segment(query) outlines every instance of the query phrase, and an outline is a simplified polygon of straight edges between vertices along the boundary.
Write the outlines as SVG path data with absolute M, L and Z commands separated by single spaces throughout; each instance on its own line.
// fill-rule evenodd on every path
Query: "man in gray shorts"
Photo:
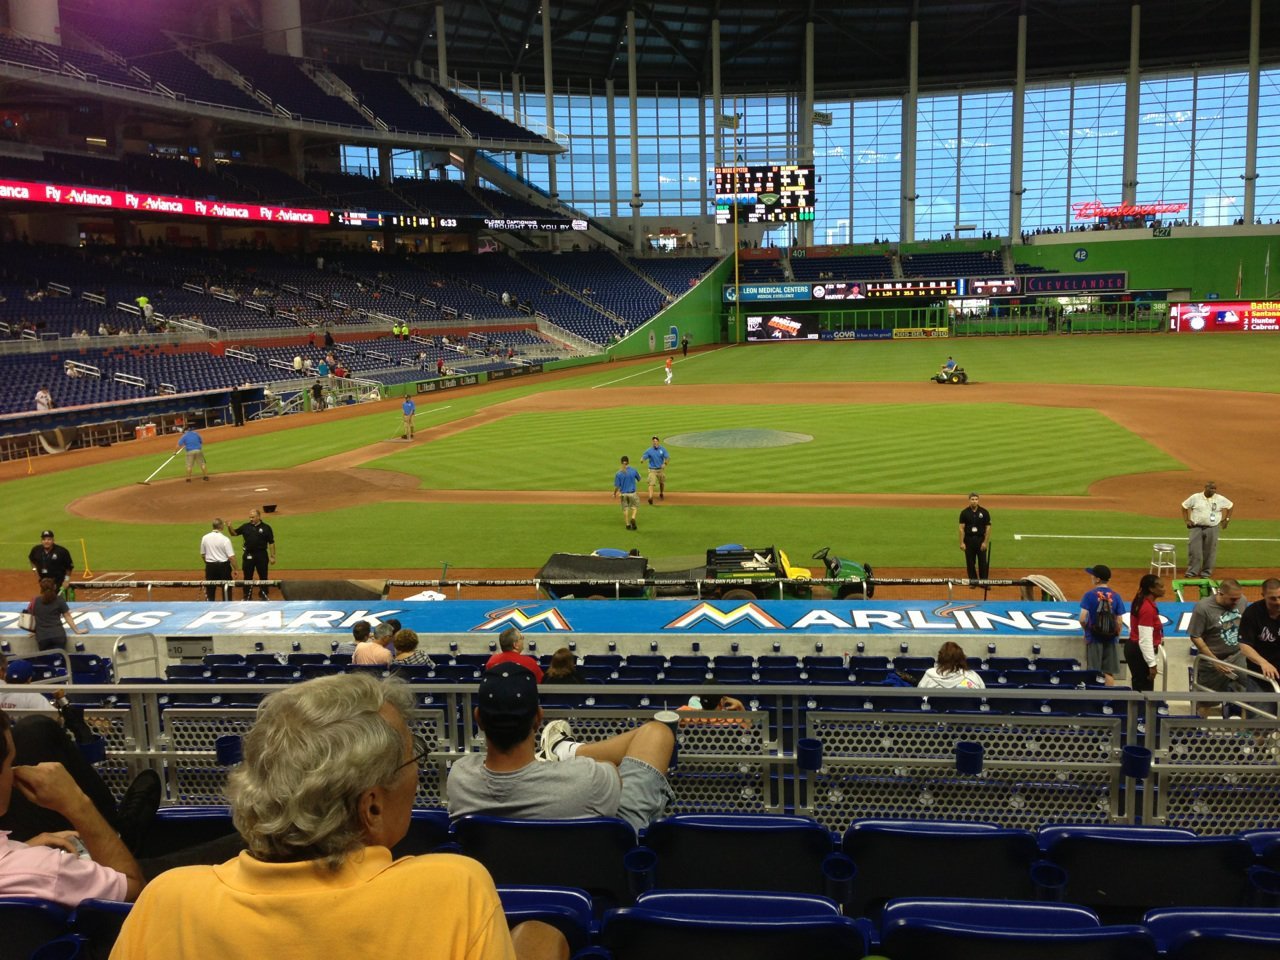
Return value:
M 446 785 L 450 817 L 478 814 L 519 819 L 551 819 L 617 816 L 638 830 L 660 817 L 673 797 L 665 776 L 674 747 L 674 733 L 667 724 L 654 720 L 607 740 L 581 744 L 573 740 L 565 720 L 552 720 L 542 732 L 540 747 L 535 749 L 543 717 L 535 679 L 526 668 L 507 663 L 487 672 L 480 684 L 475 719 L 486 738 L 486 753 L 468 754 L 453 763 Z

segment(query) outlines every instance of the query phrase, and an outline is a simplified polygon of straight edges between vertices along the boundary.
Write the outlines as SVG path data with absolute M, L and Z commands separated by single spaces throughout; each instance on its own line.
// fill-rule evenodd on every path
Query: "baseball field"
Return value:
M 1186 543 L 1178 504 L 1212 478 L 1235 504 L 1235 518 L 1219 549 L 1218 575 L 1276 569 L 1280 545 L 1280 502 L 1272 492 L 1280 461 L 1275 427 L 1280 336 L 1136 334 L 1012 339 L 768 344 L 706 348 L 675 359 L 673 385 L 663 385 L 662 357 L 585 367 L 494 385 L 418 397 L 417 438 L 400 441 L 400 400 L 204 431 L 211 481 L 186 483 L 177 457 L 148 485 L 140 483 L 173 452 L 173 436 L 1 465 L 7 599 L 25 598 L 31 582 L 24 555 L 46 527 L 94 573 L 199 575 L 198 541 L 214 516 L 241 521 L 250 507 L 269 504 L 279 548 L 278 576 L 364 571 L 370 576 L 458 572 L 534 570 L 552 553 L 636 546 L 649 558 L 696 558 L 718 543 L 777 544 L 798 560 L 822 546 L 885 571 L 962 569 L 955 518 L 973 489 L 994 514 L 992 576 L 1074 569 L 1100 561 L 1120 570 L 1145 570 L 1153 542 Z M 639 456 L 656 433 L 671 453 L 666 499 L 651 507 L 642 501 L 637 531 L 626 531 L 610 488 L 623 453 L 645 474 Z M 926 382 L 951 351 L 973 380 L 963 387 Z

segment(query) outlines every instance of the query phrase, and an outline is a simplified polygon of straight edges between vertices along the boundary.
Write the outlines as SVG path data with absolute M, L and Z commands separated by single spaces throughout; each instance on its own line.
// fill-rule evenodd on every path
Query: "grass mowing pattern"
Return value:
M 1020 495 L 1083 495 L 1091 483 L 1116 473 L 1117 467 L 1091 457 L 1063 456 L 1063 450 L 1125 449 L 1124 470 L 1134 473 L 1179 469 L 1182 465 L 1096 411 L 1002 405 L 886 405 L 801 406 L 631 407 L 570 413 L 521 414 L 381 459 L 374 466 L 420 475 L 428 488 L 498 490 L 610 490 L 620 456 L 625 453 L 645 476 L 640 456 L 655 428 L 661 436 L 733 428 L 785 430 L 800 425 L 815 438 L 811 443 L 765 448 L 670 448 L 672 464 L 667 473 L 672 490 L 705 492 L 892 493 L 958 494 L 975 487 Z
M 383 467 L 421 472 L 429 485 L 441 485 L 460 475 L 479 488 L 479 476 L 518 478 L 530 488 L 563 489 L 574 475 L 601 494 L 598 507 L 389 505 L 274 518 L 284 566 L 295 569 L 396 565 L 539 566 L 553 550 L 588 551 L 600 546 L 640 546 L 648 556 L 700 555 L 713 544 L 734 541 L 777 543 L 797 560 L 820 545 L 873 564 L 959 566 L 954 509 L 830 508 L 689 508 L 670 503 L 641 511 L 638 531 L 628 535 L 609 493 L 617 457 L 626 452 L 635 461 L 651 433 L 713 428 L 705 411 L 687 423 L 678 407 L 610 411 L 608 431 L 570 454 L 543 435 L 494 435 L 454 456 L 447 442 L 412 447 L 382 462 Z M 677 360 L 677 383 L 757 383 L 780 415 L 771 425 L 808 431 L 776 382 L 924 381 L 951 352 L 978 380 L 1280 390 L 1272 373 L 1280 359 L 1280 336 L 1154 336 L 1056 337 L 917 342 L 765 345 L 708 351 Z M 66 503 L 79 496 L 140 481 L 163 461 L 164 454 L 153 454 L 57 474 L 30 476 L 4 484 L 7 554 L 17 570 L 41 527 L 52 526 L 80 561 L 77 540 L 86 538 L 94 570 L 199 569 L 196 547 L 206 524 L 132 525 L 84 520 L 67 514 Z M 1186 540 L 1177 516 L 1160 519 L 1106 513 L 997 510 L 993 561 L 999 567 L 1083 566 L 1103 558 L 1115 566 L 1145 566 L 1151 542 Z M 841 439 L 799 447 L 803 461 L 761 488 L 887 492 L 890 476 L 912 478 L 918 491 L 944 483 L 958 440 L 968 459 L 990 422 L 967 416 L 950 438 L 939 431 L 905 454 L 877 454 L 865 423 L 868 408 L 843 407 L 832 410 Z M 218 439 L 208 445 L 211 471 L 284 468 L 389 438 L 399 425 L 399 407 L 339 422 L 312 415 L 297 416 L 295 429 L 258 438 Z M 602 366 L 556 382 L 538 379 L 465 397 L 419 398 L 419 424 L 425 428 L 530 393 L 595 386 L 657 386 L 661 380 L 659 359 L 651 368 Z M 1054 457 L 1040 465 L 1027 456 L 993 476 L 966 466 L 962 480 L 948 492 L 978 485 L 989 499 L 1043 482 L 1045 472 L 1067 493 L 1082 490 L 1089 478 L 1074 473 L 1076 457 L 1043 410 L 1025 440 L 1049 439 Z M 710 462 L 674 449 L 673 489 L 753 489 L 763 471 L 756 458 L 775 451 L 743 451 L 749 460 Z M 1219 549 L 1220 566 L 1267 566 L 1274 562 L 1275 544 L 1235 542 L 1242 537 L 1280 537 L 1280 522 L 1239 519 Z M 1082 532 L 1140 536 L 1136 541 L 1011 540 L 1014 532 L 1078 534 Z M 1140 469 L 1128 453 L 1138 447 L 1129 443 L 1124 467 Z M 181 475 L 176 459 L 163 476 Z M 938 386 L 940 404 L 954 388 Z M 754 407 L 753 420 L 771 408 Z

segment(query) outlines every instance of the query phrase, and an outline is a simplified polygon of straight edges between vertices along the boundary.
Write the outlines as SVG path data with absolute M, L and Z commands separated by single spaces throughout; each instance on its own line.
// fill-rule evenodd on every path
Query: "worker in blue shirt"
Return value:
M 414 435 L 414 416 L 416 409 L 416 405 L 411 397 L 406 396 L 402 406 L 403 432 L 402 439 L 412 440 Z
M 659 486 L 659 499 L 665 499 L 665 467 L 670 461 L 669 453 L 661 444 L 658 436 L 652 436 L 652 446 L 642 453 L 642 458 L 648 465 L 648 503 L 653 506 L 653 495 L 655 483 Z
M 180 437 L 179 437 L 175 454 L 185 450 L 186 472 L 186 482 L 191 482 L 193 467 L 198 463 L 203 476 L 203 480 L 208 481 L 209 479 L 205 458 L 202 450 L 203 442 L 201 435 L 188 424 Z
M 615 475 L 613 496 L 618 497 L 621 502 L 625 529 L 636 530 L 636 516 L 638 508 L 637 486 L 640 478 L 637 470 L 629 464 L 629 458 L 624 455 L 621 459 L 621 468 Z

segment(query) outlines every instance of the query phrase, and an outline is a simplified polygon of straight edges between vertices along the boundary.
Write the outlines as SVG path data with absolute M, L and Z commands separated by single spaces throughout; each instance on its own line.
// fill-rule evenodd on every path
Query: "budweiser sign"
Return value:
M 1127 204 L 1123 203 L 1113 206 L 1106 206 L 1098 200 L 1089 200 L 1072 204 L 1075 220 L 1086 220 L 1107 217 L 1142 217 L 1170 213 L 1181 213 L 1187 210 L 1188 204 L 1184 202 L 1170 203 L 1163 202 L 1136 204 Z

